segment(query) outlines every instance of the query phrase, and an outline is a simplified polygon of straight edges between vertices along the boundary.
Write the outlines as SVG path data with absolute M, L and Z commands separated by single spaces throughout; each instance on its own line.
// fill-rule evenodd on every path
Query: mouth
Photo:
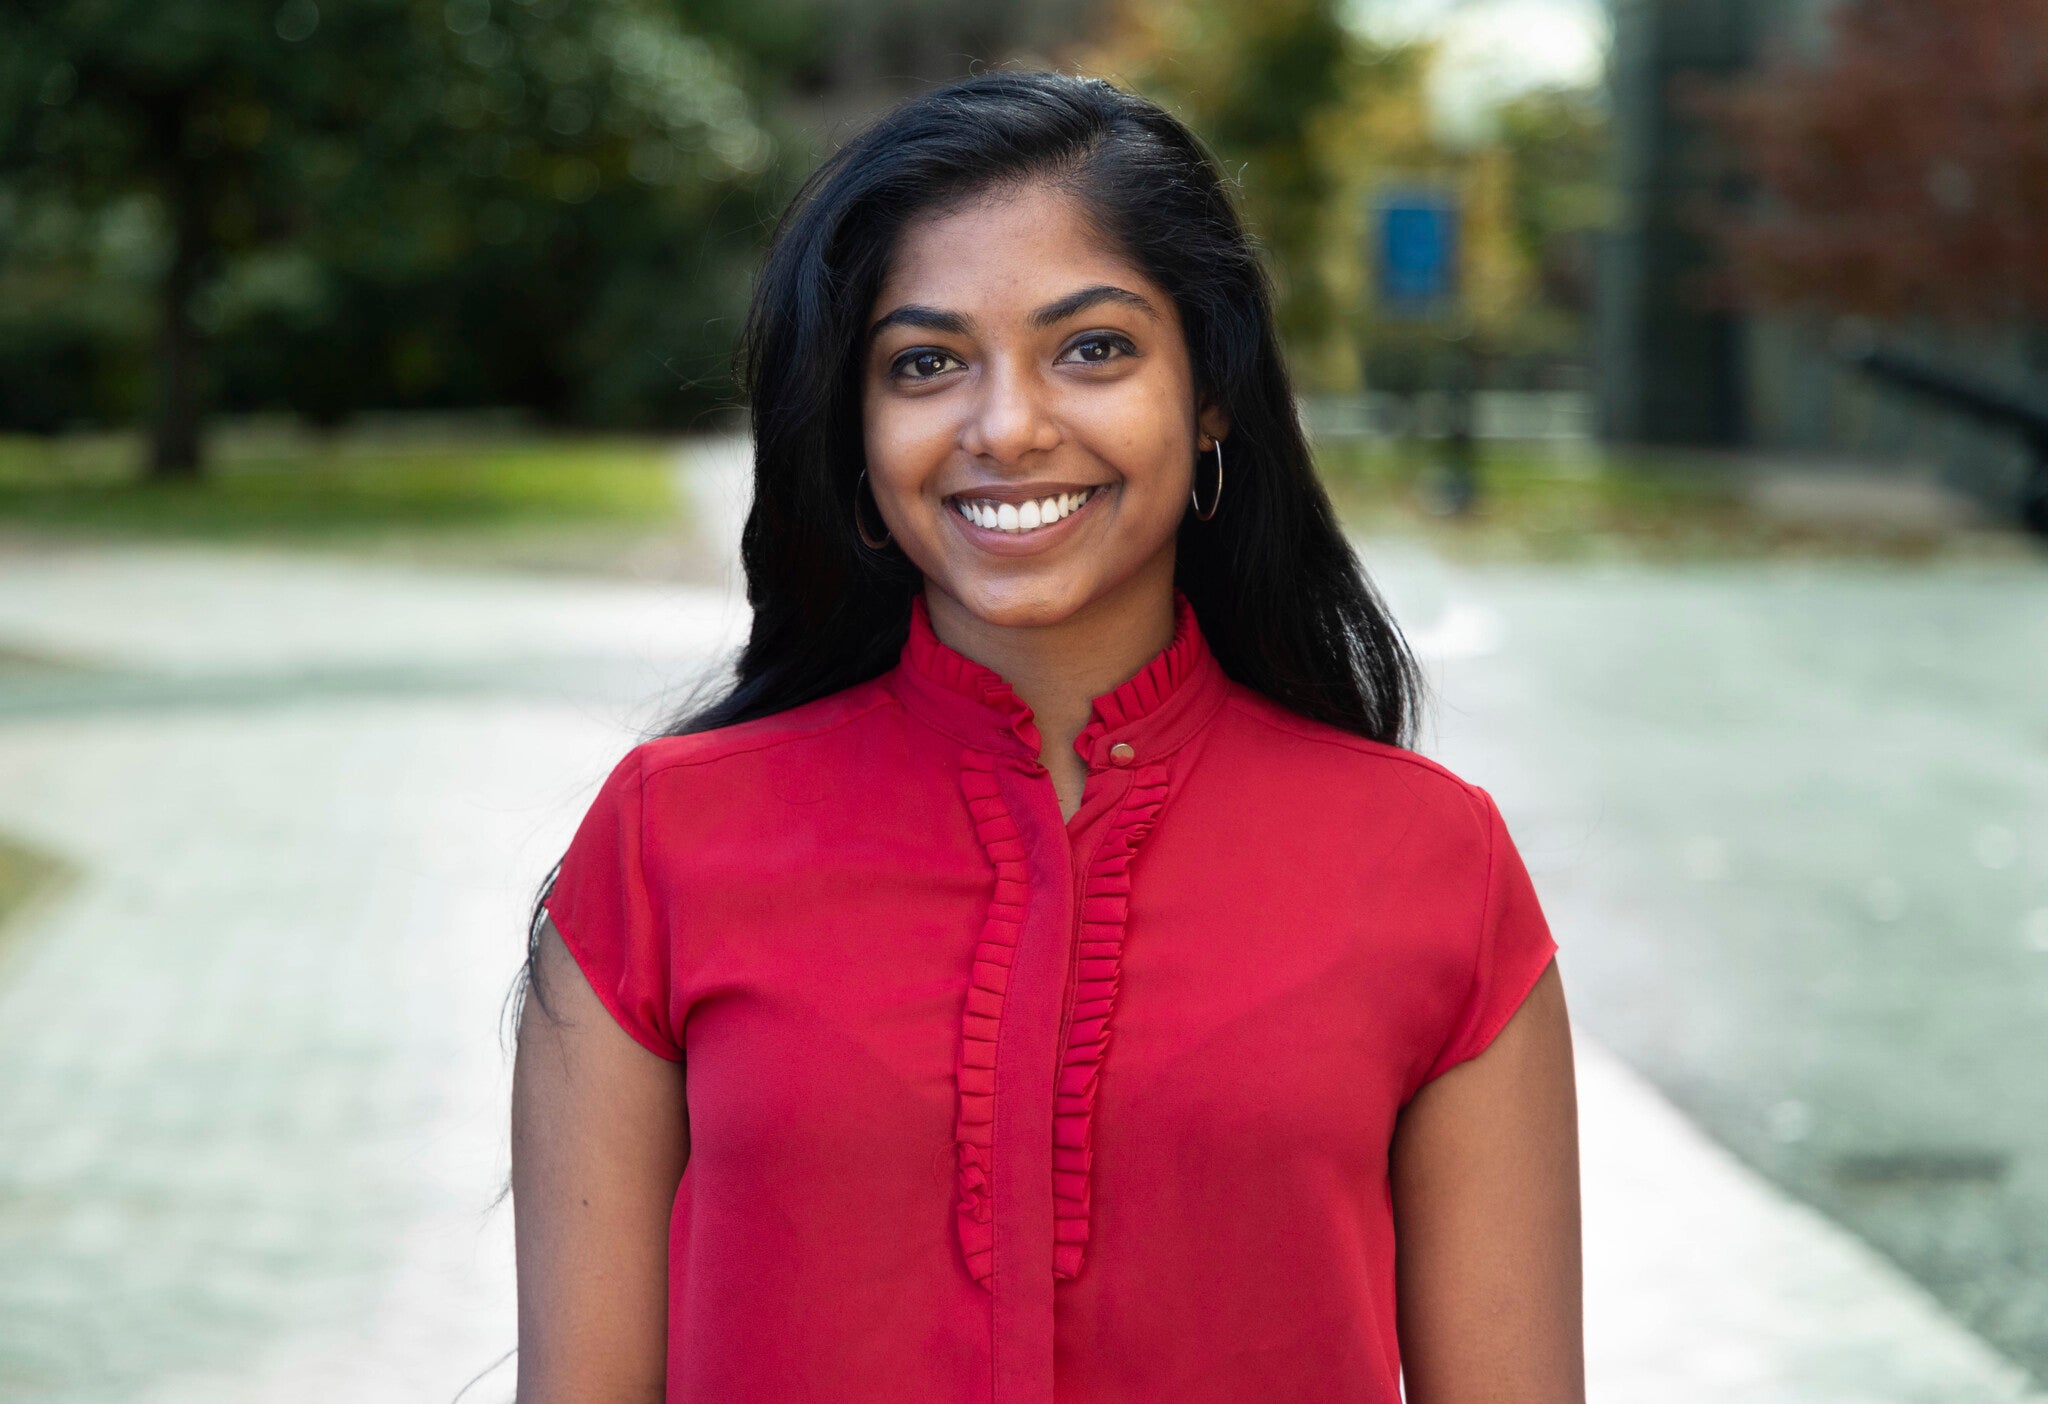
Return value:
M 1046 531 L 1078 513 L 1106 489 L 1099 485 L 1033 493 L 1021 497 L 1014 488 L 995 493 L 961 493 L 946 499 L 951 507 L 968 524 L 1001 536 L 1021 538 Z

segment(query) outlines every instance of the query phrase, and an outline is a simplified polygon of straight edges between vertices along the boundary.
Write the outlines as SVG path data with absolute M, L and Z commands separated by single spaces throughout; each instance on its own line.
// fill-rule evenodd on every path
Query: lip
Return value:
M 1026 556 L 1054 548 L 1084 520 L 1093 516 L 1100 503 L 1114 491 L 1113 483 L 1036 482 L 969 488 L 947 496 L 943 501 L 944 514 L 972 545 L 997 556 Z M 1050 526 L 1042 526 L 1027 533 L 1008 533 L 996 528 L 984 528 L 962 516 L 955 503 L 962 499 L 1019 504 L 1065 493 L 1075 493 L 1089 491 L 1089 498 L 1082 506 Z

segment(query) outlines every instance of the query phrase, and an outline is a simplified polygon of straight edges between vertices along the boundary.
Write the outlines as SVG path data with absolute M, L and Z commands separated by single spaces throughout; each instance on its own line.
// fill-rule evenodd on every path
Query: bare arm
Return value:
M 520 1404 L 657 1404 L 663 1397 L 666 1354 L 667 1252 L 670 1211 L 689 1151 L 682 1067 L 648 1052 L 619 1026 L 597 997 L 550 922 L 542 930 L 537 976 L 547 1007 L 529 991 L 519 1027 L 512 1098 L 512 1165 L 518 1286 Z
M 1579 1197 L 1575 1087 L 1567 1014 L 1560 977 L 1553 962 L 1487 1050 L 1430 1082 L 1408 1104 L 1395 1131 L 1392 1178 L 1397 1237 L 1399 1330 L 1409 1404 L 1584 1404 Z

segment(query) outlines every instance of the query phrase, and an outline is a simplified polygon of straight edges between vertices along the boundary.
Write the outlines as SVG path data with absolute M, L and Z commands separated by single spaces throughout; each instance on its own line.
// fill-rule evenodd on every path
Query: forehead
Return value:
M 995 318 L 1022 313 L 1089 283 L 1111 283 L 1144 293 L 1164 309 L 1171 301 L 1094 227 L 1075 198 L 1048 185 L 1036 184 L 981 196 L 966 204 L 914 217 L 901 231 L 873 310 L 879 313 L 907 301 Z

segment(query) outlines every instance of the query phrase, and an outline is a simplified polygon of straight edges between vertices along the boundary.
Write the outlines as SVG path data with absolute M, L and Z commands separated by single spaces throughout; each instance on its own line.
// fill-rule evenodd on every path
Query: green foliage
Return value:
M 816 44 L 815 25 L 795 3 L 716 1 L 685 10 L 653 0 L 223 0 L 201 5 L 115 0 L 15 0 L 0 13 L 0 423 L 43 429 L 65 421 L 120 421 L 151 401 L 142 377 L 151 336 L 180 312 L 215 353 L 211 401 L 226 408 L 284 404 L 325 423 L 364 406 L 522 404 L 557 422 L 679 424 L 729 396 L 724 363 L 762 221 L 789 183 L 774 161 L 783 137 L 760 114 L 764 65 L 795 62 Z M 187 297 L 170 287 L 181 261 L 195 270 Z
M 1611 219 L 1610 134 L 1608 115 L 1597 94 L 1588 90 L 1552 89 L 1530 93 L 1506 103 L 1499 112 L 1499 143 L 1509 159 L 1511 231 L 1518 251 L 1535 280 L 1519 329 L 1523 349 L 1570 352 L 1577 349 L 1593 311 L 1597 236 Z

